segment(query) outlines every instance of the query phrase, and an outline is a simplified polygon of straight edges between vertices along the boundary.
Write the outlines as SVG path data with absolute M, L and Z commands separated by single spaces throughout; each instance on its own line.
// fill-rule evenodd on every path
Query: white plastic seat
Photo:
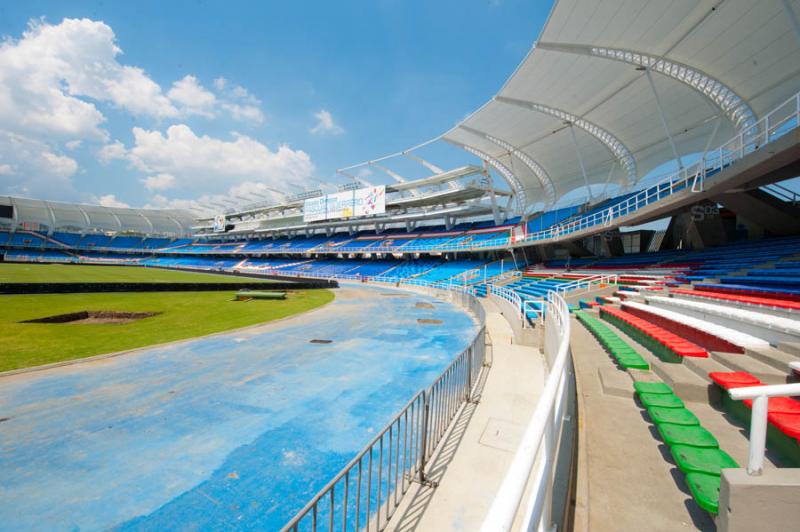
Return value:
M 800 321 L 746 309 L 689 299 L 659 296 L 649 296 L 645 299 L 652 305 L 676 311 L 752 335 L 766 340 L 774 345 L 782 341 L 797 341 L 800 337 Z
M 651 305 L 634 302 L 623 302 L 623 308 L 629 307 L 641 310 L 670 320 L 707 333 L 733 344 L 745 348 L 761 348 L 768 347 L 769 343 L 767 340 L 721 325 L 705 320 L 693 317 L 686 314 Z M 649 300 L 655 298 L 646 298 Z

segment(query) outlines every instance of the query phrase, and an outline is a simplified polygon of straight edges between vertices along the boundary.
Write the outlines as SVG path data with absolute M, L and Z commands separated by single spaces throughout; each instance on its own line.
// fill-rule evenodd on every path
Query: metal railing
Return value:
M 427 483 L 426 466 L 432 454 L 442 440 L 462 405 L 471 400 L 473 391 L 485 363 L 486 345 L 486 330 L 483 324 L 468 348 L 462 351 L 429 387 L 417 393 L 383 430 L 370 441 L 363 450 L 330 481 L 284 526 L 283 531 L 315 530 L 383 530 L 413 481 Z M 469 295 L 451 294 L 455 300 L 467 306 L 485 324 L 485 314 L 479 302 Z
M 488 286 L 488 294 L 495 297 L 508 301 L 517 311 L 519 319 L 525 322 L 523 311 L 523 302 L 521 296 L 516 292 L 510 289 L 491 283 Z
M 747 470 L 749 475 L 760 475 L 763 469 L 767 430 L 768 398 L 773 397 L 787 397 L 800 395 L 800 383 L 771 385 L 736 388 L 728 390 L 729 396 L 735 400 L 752 399 L 751 421 L 749 435 L 749 452 Z
M 544 354 L 550 370 L 535 410 L 530 420 L 505 477 L 484 520 L 481 528 L 483 532 L 509 531 L 519 513 L 522 530 L 553 530 L 552 499 L 555 475 L 555 463 L 561 437 L 568 397 L 574 386 L 570 346 L 570 324 L 568 307 L 562 296 L 552 291 L 548 295 L 546 304 L 544 338 Z M 529 483 L 530 487 L 527 501 L 522 501 Z

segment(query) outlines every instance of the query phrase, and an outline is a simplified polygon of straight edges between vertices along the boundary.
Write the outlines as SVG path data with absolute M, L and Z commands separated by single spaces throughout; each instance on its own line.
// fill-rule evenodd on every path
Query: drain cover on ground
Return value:
M 444 321 L 438 319 L 418 318 L 417 320 L 419 324 L 442 324 L 443 322 Z
M 310 340 L 310 343 L 319 344 L 329 344 L 333 342 L 332 340 L 326 339 L 314 339 Z

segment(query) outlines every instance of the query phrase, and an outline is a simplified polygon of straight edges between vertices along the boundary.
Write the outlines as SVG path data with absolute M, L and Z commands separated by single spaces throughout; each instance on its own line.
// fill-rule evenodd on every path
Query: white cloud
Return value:
M 76 198 L 71 179 L 79 167 L 76 161 L 55 151 L 46 143 L 24 136 L 0 130 L 0 189 L 11 195 L 17 194 L 48 198 L 65 197 Z
M 127 151 L 123 143 L 117 140 L 112 143 L 104 146 L 99 149 L 96 154 L 98 159 L 101 163 L 106 164 L 114 160 L 125 159 L 127 156 Z
M 223 91 L 226 87 L 228 83 L 227 79 L 223 77 L 219 77 L 215 79 L 214 78 L 213 83 L 214 87 L 219 91 Z
M 142 182 L 147 190 L 164 190 L 174 187 L 176 182 L 174 174 L 164 174 L 162 173 L 145 177 Z
M 336 135 L 344 133 L 344 129 L 336 124 L 330 112 L 323 109 L 313 115 L 317 120 L 317 124 L 309 130 L 313 134 L 331 134 Z
M 70 150 L 75 150 L 79 148 L 82 144 L 82 140 L 73 140 L 65 143 L 65 147 Z
M 250 202 L 258 202 L 262 201 L 273 202 L 278 202 L 284 199 L 283 195 L 276 192 L 262 182 L 246 181 L 231 187 L 222 193 L 204 194 L 195 200 L 179 198 L 169 198 L 161 194 L 152 195 L 150 202 L 144 208 L 160 208 L 185 209 L 208 215 L 218 213 L 223 210 L 219 205 L 223 204 L 232 204 L 232 200 L 237 201 L 240 206 Z M 247 199 L 248 201 L 234 199 L 238 197 Z
M 141 180 L 147 190 L 153 191 L 160 190 L 164 190 L 175 187 L 177 181 L 173 175 L 166 173 L 160 173 L 155 175 L 149 176 Z
M 259 107 L 251 105 L 241 105 L 233 103 L 223 103 L 222 108 L 230 113 L 231 117 L 238 121 L 247 122 L 251 122 L 255 124 L 259 124 L 263 123 L 264 119 L 263 113 Z
M 174 82 L 172 87 L 168 93 L 169 98 L 173 101 L 181 105 L 183 113 L 187 115 L 197 115 L 211 118 L 215 116 L 215 108 L 217 100 L 215 95 L 201 86 L 196 77 L 187 75 L 179 81 Z
M 96 203 L 102 206 L 109 207 L 126 208 L 130 208 L 130 205 L 117 199 L 114 194 L 109 194 L 94 198 Z
M 108 134 L 100 128 L 106 119 L 93 103 L 80 97 L 111 103 L 134 114 L 161 117 L 177 116 L 177 110 L 162 93 L 160 87 L 139 68 L 120 64 L 116 58 L 121 52 L 111 28 L 102 22 L 85 19 L 65 19 L 59 24 L 53 25 L 38 21 L 32 21 L 20 40 L 6 40 L 0 47 L 0 127 L 38 136 L 105 139 Z
M 169 174 L 175 177 L 175 187 L 190 187 L 210 193 L 225 190 L 231 186 L 248 181 L 260 181 L 278 190 L 287 190 L 287 182 L 302 182 L 312 175 L 314 167 L 309 156 L 301 150 L 294 150 L 283 144 L 274 151 L 257 141 L 245 135 L 234 133 L 232 140 L 224 140 L 205 135 L 199 136 L 187 125 L 181 124 L 169 127 L 164 135 L 158 130 L 133 129 L 134 145 L 126 151 L 126 158 L 137 168 L 151 174 Z

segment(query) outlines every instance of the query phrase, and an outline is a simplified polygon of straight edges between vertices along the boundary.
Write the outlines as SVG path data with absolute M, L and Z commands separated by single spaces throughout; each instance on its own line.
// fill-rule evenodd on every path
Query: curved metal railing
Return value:
M 475 297 L 453 293 L 452 297 L 456 298 L 477 316 L 482 326 L 469 346 L 461 352 L 429 387 L 417 393 L 393 419 L 375 437 L 284 526 L 283 531 L 315 530 L 383 530 L 413 481 L 426 482 L 426 462 L 442 440 L 463 403 L 470 400 L 485 360 L 486 348 L 485 312 Z

